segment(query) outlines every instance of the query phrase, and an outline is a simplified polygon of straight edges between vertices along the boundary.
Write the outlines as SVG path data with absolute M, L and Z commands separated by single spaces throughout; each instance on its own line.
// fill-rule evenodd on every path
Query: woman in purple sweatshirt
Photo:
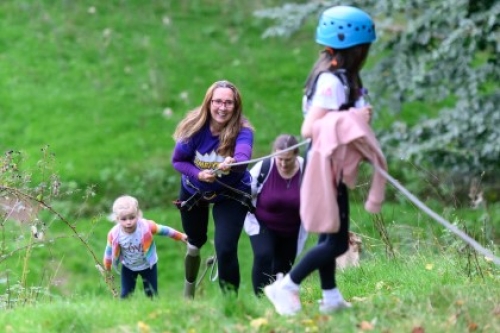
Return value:
M 243 115 L 242 99 L 239 90 L 229 81 L 217 81 L 210 86 L 200 107 L 189 112 L 178 125 L 173 136 L 176 142 L 172 160 L 173 167 L 182 174 L 179 198 L 176 203 L 180 211 L 184 231 L 188 237 L 187 253 L 185 259 L 185 279 L 184 297 L 194 298 L 196 281 L 200 265 L 200 249 L 206 243 L 209 218 L 209 209 L 212 205 L 212 214 L 215 226 L 214 237 L 215 247 L 218 263 L 219 285 L 223 292 L 232 291 L 237 292 L 240 284 L 240 273 L 237 252 L 239 240 L 247 212 L 253 209 L 250 193 L 251 178 L 246 164 L 239 164 L 251 159 L 253 142 L 253 127 Z M 239 165 L 231 167 L 234 162 Z

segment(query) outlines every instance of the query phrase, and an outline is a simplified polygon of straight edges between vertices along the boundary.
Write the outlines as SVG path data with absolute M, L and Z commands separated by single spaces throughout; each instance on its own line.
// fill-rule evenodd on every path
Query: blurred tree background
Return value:
M 455 191 L 464 194 L 469 190 L 469 183 L 481 181 L 491 199 L 497 199 L 500 186 L 500 176 L 496 173 L 500 160 L 500 93 L 499 89 L 500 69 L 498 56 L 500 49 L 500 0 L 370 0 L 366 1 L 310 1 L 299 4 L 289 4 L 258 11 L 254 15 L 274 20 L 262 36 L 265 38 L 280 36 L 286 38 L 292 37 L 311 16 L 317 17 L 322 10 L 333 5 L 352 5 L 361 7 L 375 18 L 378 39 L 372 48 L 371 61 L 364 73 L 365 85 L 369 88 L 373 103 L 378 110 L 380 119 L 385 125 L 378 128 L 380 141 L 387 156 L 393 167 L 391 172 L 416 185 L 411 188 L 421 194 L 429 190 L 419 179 L 425 177 L 431 186 Z M 392 117 L 388 117 L 379 113 L 389 113 Z
M 45 147 L 56 156 L 52 171 L 59 174 L 62 182 L 61 193 L 75 193 L 68 202 L 83 213 L 105 212 L 113 198 L 123 193 L 135 193 L 149 207 L 166 207 L 177 195 L 179 176 L 169 163 L 174 142 L 170 135 L 186 112 L 200 103 L 207 88 L 213 81 L 224 78 L 233 81 L 240 89 L 244 98 L 246 114 L 256 129 L 254 158 L 270 153 L 270 145 L 277 133 L 298 134 L 302 120 L 300 105 L 303 82 L 321 47 L 313 41 L 319 12 L 333 4 L 355 5 L 369 12 L 375 19 L 378 37 L 363 73 L 364 82 L 370 91 L 376 114 L 373 124 L 390 164 L 390 173 L 421 198 L 439 192 L 441 198 L 450 198 L 459 192 L 466 201 L 470 182 L 482 183 L 490 201 L 498 198 L 500 179 L 495 173 L 500 157 L 500 116 L 496 109 L 499 104 L 499 0 L 466 1 L 462 0 L 379 0 L 355 1 L 277 0 L 241 1 L 223 0 L 149 1 L 115 0 L 97 4 L 91 0 L 71 1 L 12 1 L 0 1 L 0 22 L 3 34 L 0 44 L 0 115 L 0 148 L 4 151 L 22 151 L 24 166 L 35 165 Z M 82 196 L 89 199 L 80 205 Z

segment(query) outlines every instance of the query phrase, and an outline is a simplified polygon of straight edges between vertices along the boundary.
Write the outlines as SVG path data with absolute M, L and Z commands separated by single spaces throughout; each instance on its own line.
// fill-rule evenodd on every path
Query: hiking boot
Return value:
M 298 291 L 294 291 L 286 289 L 281 285 L 282 279 L 278 279 L 273 283 L 269 285 L 264 288 L 264 293 L 274 306 L 279 315 L 286 315 L 293 316 L 301 310 L 301 305 Z
M 348 302 L 343 299 L 327 302 L 323 299 L 322 299 L 318 301 L 319 305 L 319 310 L 320 312 L 325 314 L 335 312 L 344 309 L 353 307 L 352 306 L 352 304 Z

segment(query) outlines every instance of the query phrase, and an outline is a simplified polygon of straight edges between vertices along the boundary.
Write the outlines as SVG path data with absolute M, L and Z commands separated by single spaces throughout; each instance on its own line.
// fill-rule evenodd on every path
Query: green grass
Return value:
M 257 147 L 267 152 L 267 144 L 274 132 L 269 133 L 270 128 L 297 133 L 301 118 L 300 106 L 301 84 L 310 65 L 312 53 L 301 49 L 304 38 L 289 40 L 260 40 L 262 29 L 249 14 L 253 6 L 234 2 L 188 1 L 183 5 L 152 1 L 145 7 L 138 1 L 118 1 L 97 5 L 94 14 L 88 13 L 94 2 L 65 3 L 46 1 L 20 4 L 14 1 L 3 3 L 2 10 L 5 14 L 4 29 L 10 32 L 4 42 L 3 62 L 9 65 L 2 76 L 3 92 L 3 108 L 9 115 L 9 122 L 2 122 L 2 147 L 26 150 L 36 160 L 36 152 L 48 143 L 59 158 L 61 175 L 83 182 L 96 180 L 96 171 L 108 168 L 132 168 L 139 165 L 144 169 L 150 162 L 168 164 L 170 151 L 173 146 L 172 131 L 185 112 L 199 104 L 208 86 L 215 80 L 226 78 L 236 83 L 242 91 L 248 117 L 258 125 Z M 173 118 L 165 119 L 161 114 L 166 107 L 173 110 Z
M 467 332 L 477 325 L 477 331 L 486 332 L 500 330 L 497 290 L 500 275 L 497 267 L 471 252 L 464 244 L 405 200 L 389 186 L 382 214 L 385 230 L 378 229 L 374 219 L 361 207 L 368 188 L 362 185 L 352 192 L 351 230 L 363 234 L 362 266 L 340 273 L 338 284 L 344 295 L 355 304 L 353 309 L 329 317 L 318 314 L 315 301 L 319 298 L 317 275 L 305 281 L 302 296 L 305 311 L 296 318 L 278 317 L 267 300 L 253 297 L 250 276 L 252 254 L 247 235 L 241 237 L 239 252 L 242 280 L 239 299 L 222 298 L 217 284 L 204 279 L 195 302 L 182 300 L 184 246 L 169 239 L 157 238 L 160 297 L 153 302 L 144 298 L 140 284 L 134 298 L 126 302 L 115 300 L 95 265 L 100 260 L 111 224 L 106 220 L 113 198 L 126 192 L 138 197 L 147 217 L 181 230 L 179 214 L 170 203 L 177 195 L 179 176 L 170 165 L 173 129 L 186 112 L 199 104 L 211 82 L 224 78 L 233 81 L 242 91 L 246 114 L 256 128 L 254 157 L 266 155 L 277 133 L 298 134 L 302 119 L 301 106 L 302 84 L 319 50 L 313 42 L 313 24 L 309 24 L 290 39 L 260 39 L 267 23 L 258 21 L 250 14 L 256 9 L 283 3 L 277 0 L 248 1 L 212 0 L 161 1 L 117 0 L 103 2 L 55 0 L 11 1 L 0 2 L 0 69 L 0 149 L 22 151 L 25 160 L 18 161 L 24 175 L 33 177 L 20 179 L 17 183 L 34 187 L 54 174 L 60 175 L 63 189 L 60 200 L 48 202 L 65 220 L 45 210 L 39 217 L 46 229 L 44 242 L 31 238 L 30 223 L 17 223 L 0 219 L 0 300 L 0 330 L 7 332 L 298 332 L 358 332 L 372 324 L 374 332 L 409 332 L 420 325 L 428 332 Z M 493 248 L 500 207 L 494 204 L 476 211 L 460 205 L 445 208 L 432 192 L 425 200 L 433 209 Z M 384 128 L 394 119 L 417 121 L 421 106 L 411 107 L 393 118 L 387 113 L 373 124 Z M 396 259 L 389 259 L 380 232 L 388 233 Z M 204 260 L 215 253 L 210 241 L 202 250 Z M 367 183 L 369 177 L 362 172 L 359 184 Z M 172 116 L 164 116 L 165 109 L 172 110 Z M 312 246 L 316 237 L 310 237 L 308 247 Z
M 0 76 L 0 109 L 8 121 L 0 122 L 0 149 L 5 150 L 21 150 L 32 164 L 40 159 L 40 149 L 48 145 L 57 158 L 56 170 L 66 182 L 75 182 L 78 187 L 95 186 L 94 206 L 102 209 L 105 203 L 123 192 L 134 192 L 148 205 L 158 206 L 161 201 L 171 200 L 178 183 L 178 175 L 170 166 L 170 156 L 174 143 L 171 136 L 176 125 L 186 112 L 200 104 L 207 88 L 213 82 L 223 78 L 234 82 L 242 92 L 245 113 L 256 128 L 254 156 L 262 156 L 270 151 L 270 144 L 278 132 L 298 134 L 302 117 L 300 101 L 303 81 L 317 53 L 310 31 L 303 31 L 290 40 L 259 38 L 265 27 L 251 15 L 252 10 L 274 3 L 270 1 L 188 1 L 180 2 L 148 1 L 147 6 L 140 1 L 108 1 L 97 5 L 93 2 L 39 1 L 27 2 L 5 1 L 0 6 L 2 30 L 6 32 L 0 47 L 1 60 L 5 65 Z M 146 187 L 152 189 L 151 194 L 137 192 Z M 172 109 L 172 116 L 164 117 L 165 109 Z
M 318 280 L 315 276 L 307 280 L 301 294 L 303 310 L 298 316 L 292 318 L 280 317 L 275 314 L 267 300 L 242 295 L 250 292 L 250 288 L 244 286 L 238 299 L 222 297 L 207 279 L 201 285 L 209 289 L 194 301 L 187 301 L 181 298 L 181 289 L 174 292 L 162 292 L 157 300 L 151 301 L 139 293 L 128 301 L 116 301 L 105 295 L 77 296 L 53 299 L 35 306 L 3 311 L 0 315 L 0 322 L 7 332 L 58 332 L 70 330 L 74 332 L 207 332 L 211 331 L 248 332 L 347 332 L 368 331 L 367 327 L 372 327 L 374 332 L 410 332 L 417 327 L 422 327 L 427 332 L 466 332 L 470 331 L 493 332 L 500 328 L 500 322 L 498 298 L 493 289 L 498 283 L 498 276 L 494 276 L 494 267 L 490 266 L 483 268 L 487 274 L 484 278 L 467 278 L 460 261 L 451 261 L 442 256 L 424 255 L 390 261 L 380 259 L 365 261 L 361 269 L 349 269 L 339 275 L 339 282 L 344 294 L 354 305 L 353 309 L 329 316 L 318 313 L 316 301 L 320 296 L 317 289 Z
M 242 282 L 238 299 L 223 298 L 216 283 L 209 280 L 210 270 L 202 280 L 194 303 L 182 299 L 184 246 L 168 238 L 156 237 L 159 255 L 159 298 L 153 301 L 144 298 L 139 280 L 137 292 L 130 301 L 115 300 L 93 263 L 92 252 L 100 256 L 104 248 L 106 234 L 112 225 L 104 215 L 95 220 L 78 220 L 75 224 L 79 235 L 90 249 L 86 249 L 80 239 L 71 235 L 67 226 L 54 220 L 49 227 L 43 247 L 33 247 L 29 256 L 25 250 L 0 263 L 4 272 L 8 271 L 11 290 L 10 308 L 4 308 L 0 316 L 0 326 L 11 332 L 58 332 L 70 329 L 75 332 L 119 332 L 126 331 L 153 332 L 205 332 L 223 327 L 229 332 L 302 332 L 309 331 L 356 332 L 360 326 L 374 327 L 375 332 L 401 332 L 420 326 L 429 332 L 467 332 L 469 326 L 478 325 L 480 331 L 489 332 L 500 328 L 496 290 L 500 275 L 499 268 L 466 248 L 453 237 L 447 237 L 444 229 L 409 205 L 386 204 L 383 209 L 384 223 L 395 254 L 394 259 L 386 255 L 386 246 L 379 236 L 372 216 L 362 209 L 362 202 L 353 198 L 351 210 L 352 230 L 363 235 L 362 267 L 348 269 L 338 274 L 338 285 L 345 297 L 354 303 L 354 309 L 331 316 L 320 315 L 315 301 L 320 298 L 318 275 L 314 273 L 304 283 L 301 294 L 304 310 L 297 318 L 284 318 L 276 315 L 267 300 L 254 297 L 250 279 L 251 249 L 247 235 L 242 235 L 239 248 Z M 3 236 L 8 239 L 17 237 L 19 243 L 11 244 L 16 249 L 29 242 L 29 226 L 6 223 Z M 172 209 L 145 211 L 145 216 L 176 228 L 180 228 L 178 212 Z M 449 215 L 466 216 L 468 221 L 478 220 L 482 212 L 461 210 Z M 213 244 L 209 242 L 202 250 L 203 261 L 214 254 Z M 15 289 L 15 281 L 20 281 L 24 270 L 28 275 L 26 284 Z M 0 287 L 3 302 L 7 294 L 4 282 Z M 306 247 L 311 247 L 317 239 L 311 234 Z M 491 214 L 497 214 L 500 207 L 492 205 Z M 115 275 L 115 287 L 119 290 L 119 277 Z M 28 256 L 28 268 L 23 266 Z

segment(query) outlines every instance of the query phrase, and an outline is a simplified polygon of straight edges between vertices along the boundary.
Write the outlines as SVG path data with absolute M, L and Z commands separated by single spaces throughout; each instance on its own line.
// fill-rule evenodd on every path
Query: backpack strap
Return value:
M 271 158 L 267 158 L 262 161 L 261 169 L 257 178 L 257 188 L 260 188 L 264 181 L 267 177 L 269 173 L 271 164 Z
M 315 78 L 313 84 L 307 89 L 306 94 L 308 101 L 312 98 L 315 92 L 317 81 L 319 77 L 322 73 L 329 72 L 336 76 L 340 81 L 343 85 L 346 99 L 346 102 L 339 106 L 339 111 L 347 110 L 351 107 L 353 107 L 355 102 L 349 100 L 350 94 L 350 87 L 348 79 L 346 69 L 336 69 L 338 70 L 320 72 Z
M 348 110 L 349 108 L 354 106 L 354 102 L 352 101 L 351 103 L 350 98 L 350 87 L 348 79 L 346 70 L 344 69 L 339 69 L 337 70 L 332 72 L 341 82 L 344 88 L 345 95 L 346 99 L 346 102 L 341 105 L 340 104 L 339 111 Z

